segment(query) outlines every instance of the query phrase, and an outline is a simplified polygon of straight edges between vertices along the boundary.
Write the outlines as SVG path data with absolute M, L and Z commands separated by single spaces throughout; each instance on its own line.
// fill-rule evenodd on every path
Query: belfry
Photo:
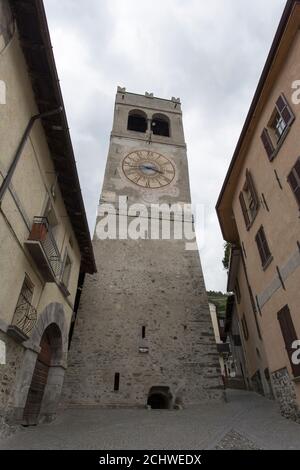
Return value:
M 169 223 L 171 234 L 175 227 L 193 226 L 193 219 L 184 220 L 184 212 L 180 209 L 191 203 L 186 146 L 184 137 L 180 99 L 167 100 L 154 97 L 152 93 L 142 95 L 126 92 L 125 88 L 118 87 L 111 138 L 93 243 L 98 273 L 86 276 L 75 326 L 69 357 L 69 365 L 64 386 L 64 400 L 71 405 L 148 406 L 152 408 L 167 408 L 221 399 L 222 391 L 218 359 L 198 250 L 190 249 L 184 237 L 162 236 L 162 225 Z M 108 220 L 116 223 L 116 229 L 104 236 L 102 228 Z M 163 204 L 164 210 L 155 213 L 152 208 Z M 140 229 L 140 236 L 133 235 L 132 227 Z M 152 228 L 151 233 L 141 231 L 146 225 Z M 153 227 L 159 227 L 158 233 Z

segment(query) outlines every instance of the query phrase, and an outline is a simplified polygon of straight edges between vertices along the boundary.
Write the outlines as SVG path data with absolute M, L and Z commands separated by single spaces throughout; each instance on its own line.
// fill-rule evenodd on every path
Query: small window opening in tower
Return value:
M 162 115 L 158 114 L 160 115 L 154 115 L 152 119 L 151 128 L 152 131 L 154 135 L 158 135 L 168 137 L 170 137 L 170 129 L 169 120 L 167 116 Z
M 144 133 L 147 131 L 147 118 L 145 114 L 141 111 L 137 110 L 134 110 L 129 113 L 127 129 L 133 131 Z
M 114 391 L 119 391 L 120 381 L 120 373 L 115 373 L 114 382 Z
M 145 339 L 146 335 L 146 328 L 144 325 L 142 328 L 142 338 Z

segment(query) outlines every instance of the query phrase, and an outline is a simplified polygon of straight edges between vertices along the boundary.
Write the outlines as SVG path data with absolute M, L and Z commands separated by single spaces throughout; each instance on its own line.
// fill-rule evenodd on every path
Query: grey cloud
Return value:
M 193 203 L 204 204 L 206 209 L 205 243 L 201 250 L 201 256 L 207 287 L 211 289 L 224 290 L 226 286 L 226 276 L 222 268 L 223 242 L 214 208 L 216 201 L 280 17 L 286 0 L 254 0 L 250 2 L 243 0 L 212 0 L 205 2 L 198 0 L 92 0 L 45 0 L 46 8 L 53 45 L 67 111 L 78 168 L 90 226 L 93 231 L 96 210 L 104 171 L 111 127 L 116 85 L 124 85 L 130 91 L 141 93 L 151 91 L 162 97 L 180 96 L 183 104 L 185 134 L 188 147 L 189 164 Z

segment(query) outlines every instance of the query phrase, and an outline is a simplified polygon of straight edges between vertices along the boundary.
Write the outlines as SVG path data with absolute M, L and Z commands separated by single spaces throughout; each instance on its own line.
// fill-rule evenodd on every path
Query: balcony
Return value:
M 37 319 L 37 313 L 36 309 L 32 306 L 30 302 L 21 291 L 15 311 L 12 323 L 8 328 L 7 333 L 11 336 L 16 340 L 21 342 L 27 339 L 35 324 Z
M 45 281 L 46 282 L 56 282 L 57 278 L 60 276 L 62 267 L 62 260 L 53 235 L 51 227 L 46 217 L 34 217 L 33 224 L 28 240 L 25 241 L 25 245 L 30 253 Z

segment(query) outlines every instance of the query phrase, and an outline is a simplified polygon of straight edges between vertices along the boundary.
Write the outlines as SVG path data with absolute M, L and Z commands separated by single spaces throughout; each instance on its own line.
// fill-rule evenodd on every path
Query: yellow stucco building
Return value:
M 300 338 L 300 318 L 299 313 L 300 291 L 300 220 L 299 216 L 300 200 L 299 122 L 300 118 L 299 84 L 300 80 L 300 1 L 289 0 L 286 6 L 231 163 L 217 205 L 217 211 L 224 238 L 232 244 L 228 289 L 235 292 L 235 304 L 230 305 L 229 314 L 236 310 L 239 319 L 247 365 L 247 380 L 250 387 L 269 396 L 274 395 L 280 404 L 283 414 L 294 419 L 300 419 L 300 366 L 297 359 L 297 342 Z
M 69 333 L 80 292 L 78 281 L 82 282 L 85 273 L 94 273 L 96 269 L 66 116 L 51 46 L 43 2 L 39 0 L 23 2 L 0 0 L 1 21 L 0 50 L 0 273 L 0 339 L 1 349 L 0 382 L 0 416 L 3 422 L 33 424 L 43 418 L 50 419 L 55 414 L 63 381 L 67 358 Z

